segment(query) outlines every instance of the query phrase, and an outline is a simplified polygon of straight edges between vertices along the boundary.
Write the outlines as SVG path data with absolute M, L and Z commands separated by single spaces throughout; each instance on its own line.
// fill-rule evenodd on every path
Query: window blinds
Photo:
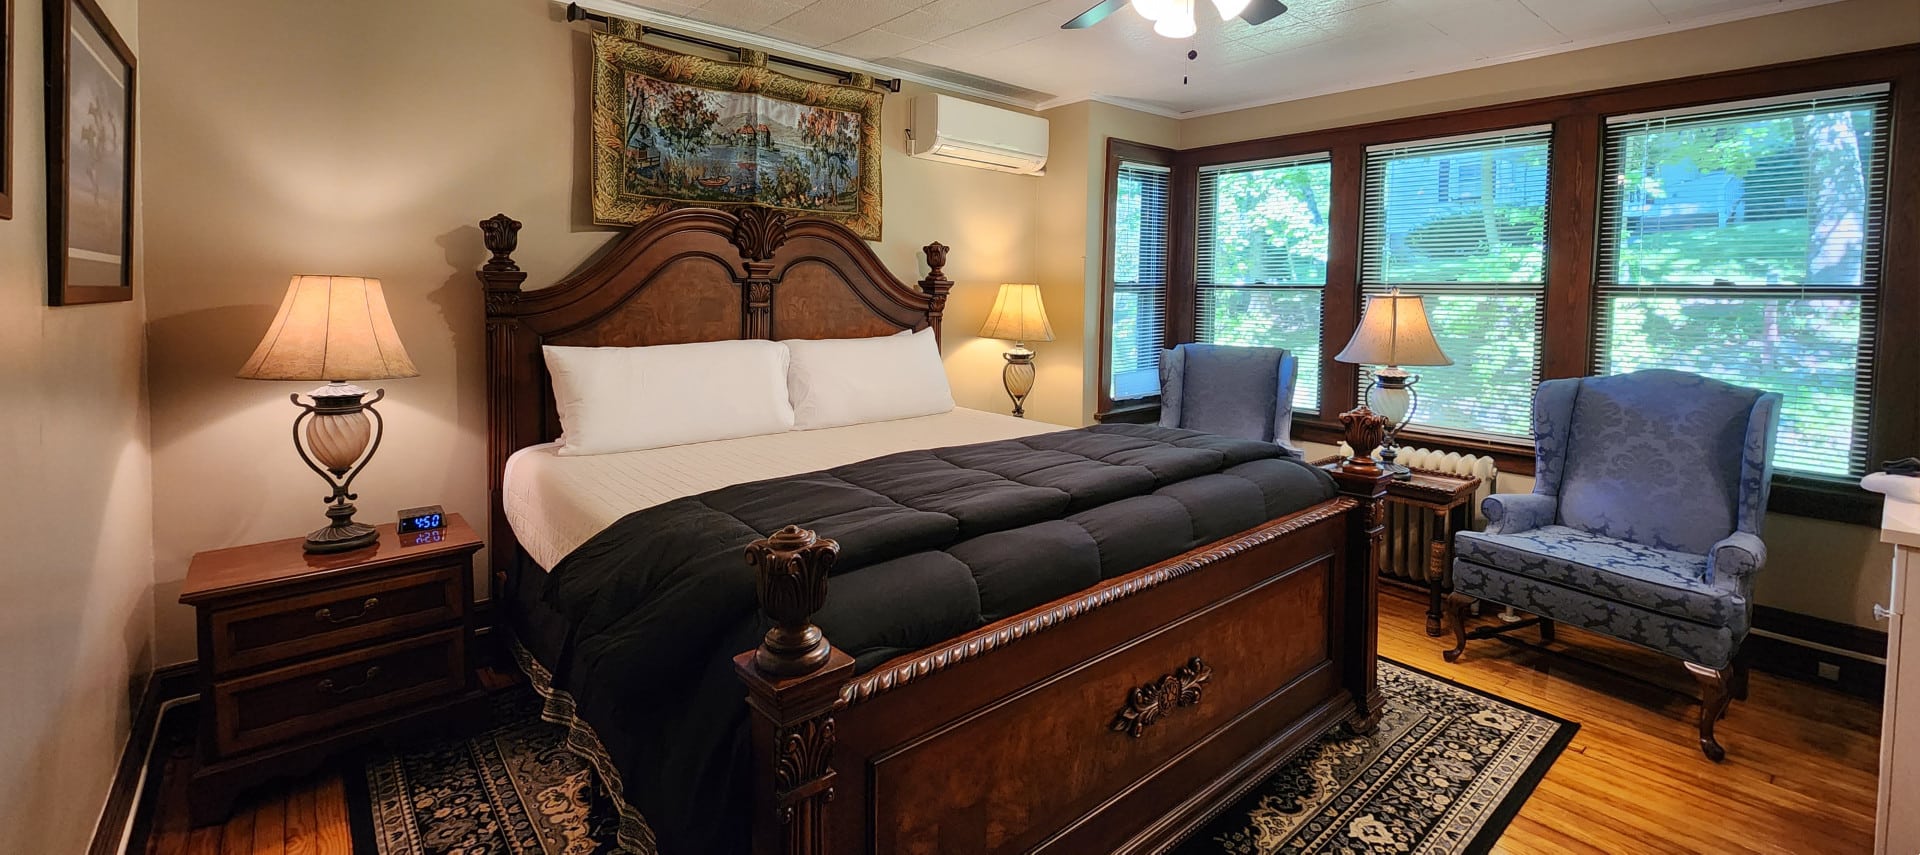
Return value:
M 1537 127 L 1470 136 L 1370 147 L 1365 162 L 1361 264 L 1362 296 L 1383 294 L 1394 288 L 1422 295 L 1437 340 L 1454 365 L 1410 368 L 1421 377 L 1415 424 L 1442 431 L 1514 439 L 1531 437 L 1531 399 L 1538 381 L 1545 287 L 1550 127 Z M 1370 366 L 1360 372 L 1361 394 L 1372 382 Z
M 1866 471 L 1874 329 L 1887 175 L 1889 92 L 1884 86 L 1609 120 L 1605 139 L 1594 357 L 1598 374 L 1658 367 L 1681 369 L 1784 395 L 1774 461 L 1778 469 L 1827 476 L 1854 476 Z
M 1198 177 L 1196 263 L 1196 340 L 1205 343 L 1284 347 L 1294 354 L 1300 370 L 1292 403 L 1297 412 L 1318 413 L 1320 405 L 1322 297 L 1326 282 L 1331 175 L 1330 159 L 1325 153 L 1306 157 L 1201 168 Z
M 1108 390 L 1110 400 L 1118 401 L 1148 397 L 1159 392 L 1158 365 L 1164 337 L 1168 259 L 1168 207 L 1170 174 L 1166 166 L 1122 161 L 1117 172 L 1113 227 L 1112 292 Z

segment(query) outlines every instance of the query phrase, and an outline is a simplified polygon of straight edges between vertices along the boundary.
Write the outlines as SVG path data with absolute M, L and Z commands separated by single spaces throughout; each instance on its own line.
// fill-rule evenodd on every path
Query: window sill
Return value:
M 1775 474 L 1768 502 L 1769 512 L 1875 527 L 1880 527 L 1883 501 L 1882 495 L 1860 488 L 1856 480 L 1842 480 L 1787 474 Z
M 1108 410 L 1094 414 L 1095 421 L 1102 423 L 1152 424 L 1158 421 L 1160 410 L 1160 403 L 1157 397 L 1115 402 Z

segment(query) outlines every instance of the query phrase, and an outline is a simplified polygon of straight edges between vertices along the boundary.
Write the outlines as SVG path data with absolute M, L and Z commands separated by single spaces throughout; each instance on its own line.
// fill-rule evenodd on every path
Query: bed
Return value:
M 1275 516 L 1088 585 L 946 635 L 875 655 L 873 644 L 838 646 L 820 626 L 856 592 L 831 532 L 755 520 L 736 572 L 751 584 L 761 636 L 740 636 L 724 693 L 741 716 L 741 847 L 762 853 L 1152 852 L 1172 844 L 1336 721 L 1368 731 L 1381 704 L 1375 678 L 1375 576 L 1386 475 L 1363 458 L 1336 468 L 1325 496 L 1304 506 L 1269 505 Z M 790 487 L 778 478 L 828 470 L 862 475 L 869 456 L 1000 460 L 971 443 L 1098 457 L 1116 443 L 1170 460 L 1224 454 L 1236 472 L 1286 469 L 1241 447 L 1154 428 L 1112 425 L 1077 432 L 964 409 L 937 416 L 582 458 L 552 454 L 560 429 L 541 346 L 634 346 L 745 339 L 855 338 L 940 327 L 947 294 L 946 246 L 927 246 L 928 275 L 914 287 L 893 278 L 864 242 L 838 225 L 751 207 L 672 211 L 634 229 L 557 286 L 529 291 L 513 256 L 520 224 L 501 214 L 481 223 L 491 258 L 478 273 L 486 295 L 490 499 L 489 560 L 499 619 L 554 719 L 574 726 L 574 746 L 596 763 L 623 808 L 623 840 L 644 850 L 654 842 L 622 792 L 616 749 L 639 738 L 628 719 L 715 694 L 709 669 L 672 644 L 657 645 L 659 662 L 624 660 L 651 673 L 704 673 L 702 684 L 648 681 L 646 694 L 612 688 L 625 674 L 581 668 L 581 608 L 612 608 L 594 597 L 555 595 L 547 572 L 622 530 L 632 544 L 647 543 L 646 515 L 745 489 L 744 503 L 763 509 Z M 1342 417 L 1359 448 L 1377 444 L 1380 418 L 1360 410 Z

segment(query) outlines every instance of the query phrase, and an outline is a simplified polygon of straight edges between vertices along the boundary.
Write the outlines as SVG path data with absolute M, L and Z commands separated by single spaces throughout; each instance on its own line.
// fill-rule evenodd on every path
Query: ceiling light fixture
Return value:
M 1183 5 L 1182 0 L 1131 0 L 1131 4 L 1135 11 L 1148 20 L 1157 22 L 1176 11 Z
M 1213 0 L 1213 4 L 1219 13 L 1223 22 L 1228 21 L 1242 14 L 1249 4 L 1251 0 Z
M 1156 20 L 1154 31 L 1161 36 L 1176 39 L 1181 39 L 1195 36 L 1197 29 L 1193 8 L 1194 0 L 1175 0 L 1166 14 Z

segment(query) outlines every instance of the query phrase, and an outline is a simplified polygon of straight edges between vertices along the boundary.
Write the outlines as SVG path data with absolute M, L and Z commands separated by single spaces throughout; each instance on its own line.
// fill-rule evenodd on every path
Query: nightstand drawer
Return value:
M 215 683 L 212 691 L 215 711 L 214 744 L 217 755 L 226 756 L 337 726 L 359 718 L 406 706 L 465 689 L 468 678 L 463 630 L 456 628 L 272 670 L 261 674 Z
M 386 637 L 396 637 L 456 620 L 464 614 L 466 562 L 419 572 L 211 612 L 209 624 L 216 668 L 222 675 L 343 646 Z

